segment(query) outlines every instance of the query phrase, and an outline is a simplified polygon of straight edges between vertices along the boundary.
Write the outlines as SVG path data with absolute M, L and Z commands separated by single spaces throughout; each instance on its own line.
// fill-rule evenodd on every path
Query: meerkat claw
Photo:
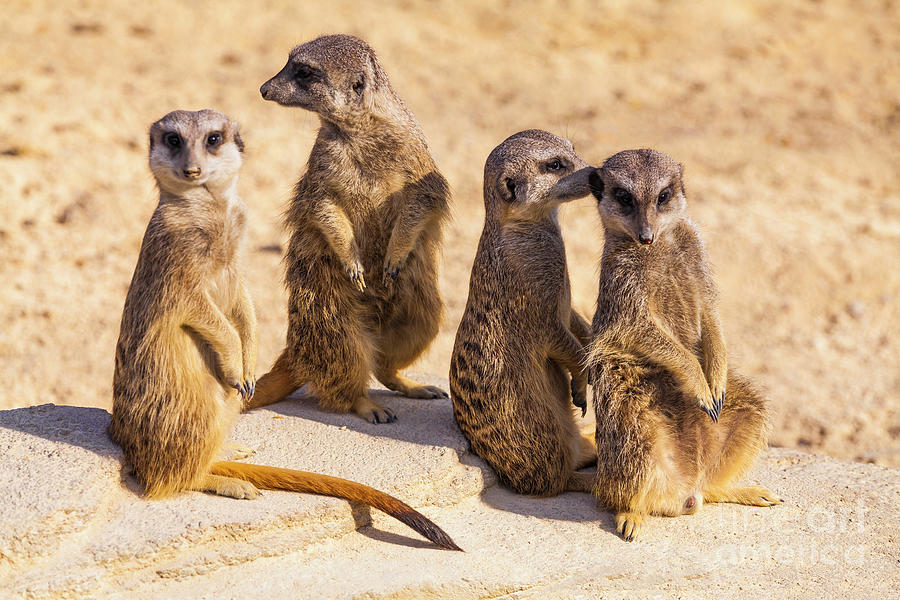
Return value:
M 574 379 L 570 383 L 571 394 L 572 400 L 573 405 L 581 409 L 582 413 L 582 417 L 585 417 L 587 405 L 586 401 L 586 397 L 582 394 L 576 389 L 576 385 Z
M 373 410 L 371 413 L 371 422 L 378 424 L 385 424 L 394 422 L 398 419 L 390 410 L 386 409 L 382 409 L 378 410 Z

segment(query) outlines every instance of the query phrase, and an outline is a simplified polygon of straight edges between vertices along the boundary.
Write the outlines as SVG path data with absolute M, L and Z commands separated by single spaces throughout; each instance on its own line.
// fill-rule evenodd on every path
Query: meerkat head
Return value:
M 650 149 L 622 151 L 607 159 L 602 166 L 591 173 L 589 178 L 591 191 L 598 201 L 598 209 L 606 229 L 627 234 L 636 242 L 649 245 L 659 238 L 668 228 L 683 218 L 686 205 L 682 176 L 682 166 L 667 154 Z
M 213 191 L 226 189 L 235 179 L 242 162 L 243 142 L 240 136 L 237 124 L 225 115 L 214 110 L 207 109 L 194 112 L 178 110 L 169 113 L 150 127 L 149 165 L 161 189 L 177 195 L 191 188 L 205 186 Z
M 484 196 L 486 213 L 497 217 L 502 221 L 534 221 L 541 220 L 560 204 L 589 194 L 588 176 L 592 170 L 575 152 L 571 142 L 542 130 L 526 130 L 509 137 L 492 151 L 485 164 L 484 181 Z
M 294 48 L 282 70 L 262 85 L 260 91 L 264 99 L 286 106 L 300 107 L 317 113 L 324 119 L 339 123 L 349 121 L 372 112 L 376 104 L 379 88 L 387 84 L 387 80 L 373 49 L 365 41 L 350 35 L 324 35 Z

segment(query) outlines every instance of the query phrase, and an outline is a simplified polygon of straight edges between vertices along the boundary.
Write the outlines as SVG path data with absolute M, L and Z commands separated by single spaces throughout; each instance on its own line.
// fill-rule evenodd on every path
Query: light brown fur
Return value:
M 449 187 L 434 163 L 416 120 L 392 88 L 372 49 L 363 41 L 348 35 L 323 36 L 293 49 L 285 68 L 261 87 L 263 97 L 286 106 L 297 106 L 318 113 L 322 124 L 309 159 L 307 171 L 297 184 L 285 221 L 292 235 L 286 257 L 285 281 L 289 291 L 287 346 L 268 374 L 260 379 L 258 393 L 247 409 L 274 403 L 305 384 L 310 386 L 324 409 L 340 412 L 351 411 L 372 422 L 390 422 L 396 418 L 392 411 L 373 402 L 366 394 L 371 373 L 388 388 L 410 397 L 427 398 L 447 397 L 439 388 L 418 384 L 399 373 L 426 349 L 437 333 L 444 309 L 437 285 L 437 264 L 443 223 L 448 213 Z
M 152 125 L 150 133 L 150 166 L 160 188 L 160 202 L 148 225 L 125 304 L 115 362 L 113 410 L 109 434 L 120 445 L 149 497 L 160 498 L 185 490 L 199 490 L 237 498 L 256 498 L 258 487 L 330 495 L 368 503 L 403 521 L 443 548 L 458 549 L 446 533 L 404 503 L 367 486 L 329 476 L 257 465 L 217 461 L 243 397 L 253 396 L 256 355 L 256 322 L 251 301 L 237 268 L 245 227 L 245 206 L 235 191 L 243 146 L 235 123 L 214 110 L 194 112 L 174 111 Z
M 589 179 L 606 230 L 598 299 L 588 360 L 597 420 L 598 466 L 594 492 L 601 504 L 616 512 L 617 528 L 626 540 L 636 539 L 647 514 L 674 516 L 696 512 L 705 502 L 734 502 L 768 507 L 781 501 L 763 487 L 734 487 L 733 482 L 747 471 L 764 445 L 769 424 L 764 400 L 746 380 L 728 368 L 725 345 L 719 321 L 715 287 L 699 233 L 687 217 L 681 166 L 667 155 L 651 150 L 624 151 L 608 159 Z
M 475 452 L 491 465 L 502 481 L 521 493 L 546 496 L 568 490 L 590 491 L 591 477 L 574 472 L 596 459 L 594 441 L 579 434 L 573 412 L 573 402 L 584 409 L 586 390 L 583 345 L 589 341 L 589 326 L 572 308 L 564 245 L 556 215 L 560 203 L 588 195 L 587 176 L 591 169 L 575 153 L 570 142 L 543 131 L 531 130 L 513 135 L 496 148 L 487 159 L 484 176 L 485 225 L 472 270 L 468 301 L 457 335 L 450 366 L 450 386 L 456 420 Z

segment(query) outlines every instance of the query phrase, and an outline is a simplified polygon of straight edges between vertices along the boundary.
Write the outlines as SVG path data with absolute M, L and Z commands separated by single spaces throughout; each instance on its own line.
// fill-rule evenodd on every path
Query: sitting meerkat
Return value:
M 436 283 L 442 224 L 448 216 L 449 186 L 436 166 L 414 117 L 394 91 L 371 46 L 350 35 L 327 35 L 293 48 L 285 67 L 260 88 L 264 99 L 318 113 L 321 125 L 304 174 L 297 184 L 285 221 L 291 235 L 285 259 L 285 283 L 289 291 L 287 344 L 269 373 L 261 377 L 256 395 L 245 407 L 250 409 L 275 403 L 302 386 L 309 385 L 322 408 L 338 412 L 352 412 L 373 423 L 393 422 L 394 412 L 373 402 L 367 392 L 371 373 L 389 389 L 412 398 L 446 398 L 446 393 L 437 387 L 418 384 L 399 373 L 423 353 L 437 334 L 444 307 Z
M 590 177 L 591 190 L 596 198 L 605 231 L 597 307 L 593 322 L 593 338 L 588 351 L 588 371 L 593 387 L 598 455 L 595 494 L 599 502 L 615 512 L 617 529 L 626 540 L 636 539 L 647 514 L 673 516 L 697 512 L 704 502 L 730 502 L 769 507 L 781 501 L 763 486 L 737 487 L 732 483 L 747 471 L 766 442 L 768 423 L 765 402 L 746 380 L 729 368 L 716 303 L 716 290 L 699 233 L 687 216 L 681 166 L 665 153 L 645 149 L 625 151 L 608 158 Z
M 241 406 L 241 399 L 253 396 L 256 355 L 256 322 L 252 303 L 239 274 L 238 264 L 245 227 L 245 207 L 236 190 L 243 146 L 236 123 L 213 109 L 194 112 L 174 111 L 151 126 L 149 163 L 160 190 L 159 204 L 149 222 L 125 304 L 116 352 L 113 407 L 109 435 L 122 447 L 148 497 L 163 497 L 185 490 L 199 490 L 236 498 L 256 498 L 257 487 L 316 493 L 367 503 L 397 518 L 443 548 L 458 549 L 449 536 L 428 519 L 400 501 L 368 486 L 319 474 L 234 462 L 216 462 Z
M 575 471 L 597 459 L 592 438 L 583 436 L 577 428 L 572 405 L 585 407 L 586 379 L 583 364 L 590 333 L 588 323 L 572 309 L 564 245 L 557 217 L 559 204 L 589 195 L 588 176 L 592 169 L 574 152 L 571 142 L 541 130 L 529 130 L 514 134 L 493 150 L 486 161 L 484 176 L 485 223 L 472 270 L 468 300 L 456 337 L 450 365 L 450 386 L 455 418 L 475 452 L 489 463 L 502 481 L 520 493 L 550 497 L 566 490 L 590 491 L 593 477 Z

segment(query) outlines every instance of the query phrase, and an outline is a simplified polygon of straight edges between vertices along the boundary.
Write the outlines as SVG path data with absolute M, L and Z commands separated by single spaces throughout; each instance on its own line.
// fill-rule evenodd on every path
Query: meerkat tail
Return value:
M 282 353 L 269 372 L 262 376 L 257 382 L 254 395 L 244 403 L 243 410 L 245 411 L 269 405 L 278 402 L 299 388 L 291 374 L 286 353 Z
M 378 509 L 402 522 L 441 548 L 462 551 L 447 533 L 426 517 L 405 503 L 383 492 L 369 486 L 341 478 L 320 474 L 274 467 L 224 461 L 213 463 L 210 470 L 211 474 L 233 477 L 247 481 L 262 489 L 291 491 L 336 497 L 363 503 Z

